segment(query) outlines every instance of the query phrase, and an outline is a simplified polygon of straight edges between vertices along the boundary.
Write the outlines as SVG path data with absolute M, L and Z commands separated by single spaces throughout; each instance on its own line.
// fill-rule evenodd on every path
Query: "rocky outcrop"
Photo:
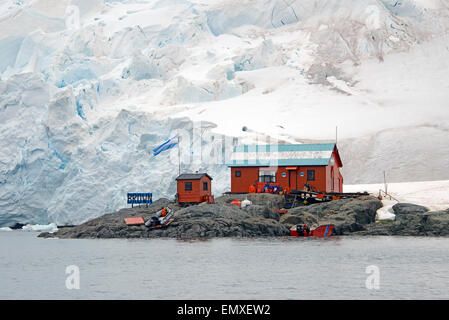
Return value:
M 278 195 L 266 194 L 251 194 L 249 195 L 227 195 L 217 198 L 215 204 L 204 203 L 186 207 L 180 207 L 175 203 L 165 199 L 156 200 L 150 207 L 139 207 L 123 209 L 117 212 L 106 215 L 71 228 L 63 228 L 55 233 L 42 233 L 40 237 L 77 238 L 157 238 L 161 237 L 176 238 L 246 237 L 258 237 L 287 236 L 291 226 L 299 224 L 308 224 L 312 228 L 321 224 L 326 224 L 330 223 L 335 225 L 334 235 L 417 235 L 440 236 L 449 235 L 449 210 L 435 211 L 428 211 L 427 208 L 410 204 L 397 204 L 394 208 L 396 215 L 396 221 L 375 221 L 376 211 L 382 206 L 382 202 L 375 197 L 365 196 L 354 199 L 347 199 L 337 200 L 289 209 L 287 213 L 281 215 L 275 210 L 282 207 L 283 197 Z M 165 206 L 169 206 L 175 210 L 175 219 L 166 229 L 149 229 L 144 226 L 128 226 L 123 222 L 126 217 L 142 216 L 146 222 L 158 211 Z M 236 198 L 241 201 L 245 199 L 252 201 L 252 205 L 244 209 L 229 203 Z
M 413 236 L 449 236 L 449 209 L 436 211 L 430 211 L 425 207 L 409 204 L 398 203 L 395 211 L 394 207 L 393 208 L 396 214 L 396 219 L 393 221 L 380 221 L 374 224 L 369 225 L 367 229 L 359 234 L 363 235 L 390 235 Z
M 281 223 L 291 226 L 299 224 L 305 224 L 312 225 L 317 223 L 318 219 L 314 216 L 308 212 L 304 212 L 300 214 L 292 214 L 288 213 L 282 216 L 281 220 L 280 218 Z
M 216 199 L 216 203 L 230 203 L 234 200 L 242 201 L 246 199 L 252 202 L 252 205 L 256 205 L 266 207 L 277 209 L 282 208 L 284 204 L 284 200 L 282 196 L 276 194 L 264 193 L 260 193 L 256 194 L 225 194 L 221 196 Z
M 429 211 L 429 209 L 423 206 L 418 205 L 409 203 L 398 203 L 394 205 L 393 205 L 392 209 L 396 215 L 413 214 L 424 213 Z
M 381 201 L 374 197 L 369 196 L 365 196 L 354 199 L 348 199 L 336 200 L 329 202 L 314 204 L 291 209 L 288 213 L 281 218 L 281 222 L 289 226 L 301 223 L 305 223 L 311 226 L 330 223 L 335 225 L 334 231 L 336 235 L 343 235 L 367 229 L 366 226 L 375 221 L 376 212 L 382 205 Z
M 247 208 L 242 208 L 228 203 L 236 197 L 218 198 L 215 204 L 204 203 L 183 208 L 165 199 L 158 200 L 149 207 L 139 207 L 121 210 L 115 213 L 108 214 L 75 227 L 63 229 L 53 234 L 45 233 L 40 236 L 45 237 L 72 238 L 156 238 L 160 237 L 179 238 L 230 237 L 248 237 L 281 236 L 289 235 L 289 227 L 279 222 L 279 214 L 273 211 L 269 206 L 275 206 L 282 201 L 282 197 L 274 195 L 264 195 L 260 197 L 252 197 L 254 204 Z M 149 219 L 158 211 L 165 206 L 169 206 L 175 210 L 175 219 L 166 229 L 149 229 L 144 226 L 127 226 L 124 222 L 125 217 L 142 216 L 145 221 Z

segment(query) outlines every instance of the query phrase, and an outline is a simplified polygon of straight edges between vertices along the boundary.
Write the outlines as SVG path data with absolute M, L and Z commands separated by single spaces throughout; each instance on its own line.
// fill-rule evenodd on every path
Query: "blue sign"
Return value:
M 286 176 L 286 172 L 283 172 L 282 175 L 283 178 L 287 177 Z
M 128 193 L 127 196 L 127 203 L 130 204 L 152 204 L 152 193 Z
M 304 172 L 300 172 L 300 176 L 303 177 L 304 176 Z

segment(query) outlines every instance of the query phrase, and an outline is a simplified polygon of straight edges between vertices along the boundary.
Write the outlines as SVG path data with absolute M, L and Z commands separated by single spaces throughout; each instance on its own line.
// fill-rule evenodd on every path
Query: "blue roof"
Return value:
M 297 144 L 275 145 L 244 145 L 238 146 L 234 148 L 234 152 L 262 152 L 277 151 L 281 152 L 296 151 L 331 151 L 335 148 L 335 143 L 319 143 L 315 144 Z
M 231 160 L 233 161 L 227 165 L 230 167 L 240 167 L 251 166 L 255 167 L 264 166 L 324 166 L 328 165 L 330 158 L 328 159 L 282 159 L 270 161 L 263 161 L 255 160 L 257 161 L 247 160 Z
M 271 166 L 324 166 L 328 165 L 336 143 L 322 143 L 320 144 L 301 144 L 279 145 L 243 145 L 235 147 L 231 160 L 228 166 L 233 167 L 248 167 Z M 270 159 L 264 159 L 264 157 L 270 157 Z

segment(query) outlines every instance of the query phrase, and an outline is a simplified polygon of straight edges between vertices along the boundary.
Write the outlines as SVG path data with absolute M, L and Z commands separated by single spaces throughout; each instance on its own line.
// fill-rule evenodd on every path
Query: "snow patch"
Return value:
M 382 200 L 383 207 L 377 210 L 376 213 L 376 220 L 395 220 L 396 215 L 395 215 L 392 206 L 397 203 L 396 201 L 386 200 Z
M 415 182 L 393 183 L 388 183 L 388 193 L 398 200 L 400 202 L 406 202 L 424 206 L 432 210 L 440 210 L 449 208 L 449 180 L 445 180 L 441 181 L 429 181 Z M 344 184 L 344 192 L 361 192 L 366 191 L 376 196 L 378 195 L 380 189 L 384 190 L 385 188 L 383 184 L 371 184 L 349 185 Z M 386 200 L 385 204 L 387 207 L 394 203 Z
M 22 227 L 22 230 L 27 231 L 48 232 L 52 233 L 58 231 L 58 229 L 55 223 L 51 223 L 47 225 L 34 224 L 36 225 L 28 224 Z

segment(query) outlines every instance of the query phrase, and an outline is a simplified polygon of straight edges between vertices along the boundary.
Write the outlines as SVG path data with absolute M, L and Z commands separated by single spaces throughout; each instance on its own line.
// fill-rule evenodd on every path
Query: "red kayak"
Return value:
M 315 229 L 311 230 L 310 231 L 310 227 L 306 224 L 300 224 L 295 226 L 294 226 L 290 229 L 290 233 L 292 236 L 301 237 L 328 237 L 332 235 L 332 233 L 334 226 L 333 224 L 321 225 Z

